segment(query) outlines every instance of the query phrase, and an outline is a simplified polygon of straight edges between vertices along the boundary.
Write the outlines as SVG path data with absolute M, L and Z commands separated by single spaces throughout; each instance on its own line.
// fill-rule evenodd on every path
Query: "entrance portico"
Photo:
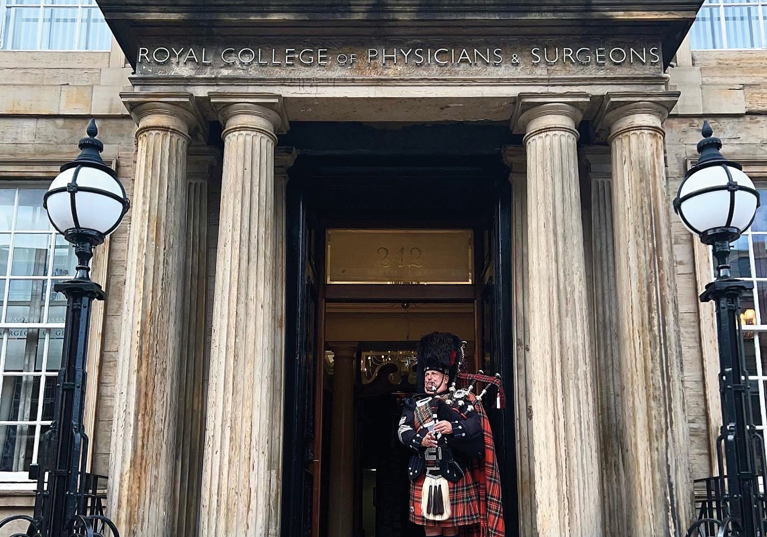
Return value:
M 301 155 L 302 147 L 281 147 L 281 136 L 297 123 L 400 125 L 455 123 L 507 124 L 516 142 L 497 155 L 509 164 L 514 226 L 526 226 L 510 274 L 527 276 L 515 284 L 513 329 L 515 378 L 506 380 L 513 391 L 516 427 L 519 518 L 506 525 L 528 536 L 681 535 L 692 515 L 692 492 L 687 457 L 680 348 L 664 161 L 663 121 L 678 99 L 663 74 L 678 19 L 659 8 L 669 24 L 661 38 L 651 37 L 652 23 L 624 16 L 611 28 L 627 32 L 619 39 L 582 34 L 548 39 L 545 27 L 536 35 L 500 39 L 501 34 L 521 21 L 491 24 L 488 39 L 466 38 L 453 20 L 441 34 L 418 39 L 414 21 L 389 43 L 369 27 L 366 36 L 307 37 L 293 19 L 289 30 L 259 37 L 259 47 L 238 36 L 201 41 L 173 22 L 168 38 L 159 36 L 160 22 L 138 24 L 142 40 L 130 38 L 136 70 L 132 91 L 120 95 L 139 122 L 137 162 L 164 161 L 138 168 L 146 192 L 187 192 L 183 165 L 169 175 L 170 163 L 186 163 L 188 147 L 223 143 L 221 194 L 205 409 L 178 413 L 187 360 L 178 340 L 149 350 L 127 345 L 121 351 L 125 364 L 119 380 L 113 441 L 110 493 L 113 518 L 127 537 L 173 534 L 179 520 L 200 520 L 197 532 L 182 529 L 184 537 L 278 536 L 287 513 L 282 508 L 284 467 L 296 462 L 283 457 L 283 413 L 292 411 L 282 393 L 286 331 L 284 313 L 284 178 L 295 154 Z M 198 329 L 205 302 L 175 309 L 162 276 L 167 267 L 132 263 L 127 278 L 147 283 L 124 308 L 152 321 L 130 325 L 137 342 Z M 161 208 L 159 219 L 152 210 L 135 211 L 133 225 L 168 238 L 178 270 L 189 279 L 206 276 L 182 270 L 196 231 L 207 227 L 207 215 L 187 199 Z M 584 152 L 597 145 L 609 145 L 611 173 L 599 175 L 610 186 L 611 198 L 586 212 L 582 195 L 591 178 Z M 199 505 L 182 501 L 178 470 L 201 476 Z M 609 316 L 616 329 L 617 348 L 597 342 L 602 317 Z M 592 234 L 610 234 L 614 251 L 606 257 L 583 231 L 586 218 Z M 190 423 L 205 423 L 204 442 L 182 450 Z M 165 243 L 131 241 L 131 256 L 150 256 Z M 611 296 L 595 290 L 594 282 L 608 272 L 615 283 Z M 149 399 L 152 412 L 135 412 Z M 116 23 L 118 40 L 125 14 Z M 144 110 L 157 110 L 147 122 Z

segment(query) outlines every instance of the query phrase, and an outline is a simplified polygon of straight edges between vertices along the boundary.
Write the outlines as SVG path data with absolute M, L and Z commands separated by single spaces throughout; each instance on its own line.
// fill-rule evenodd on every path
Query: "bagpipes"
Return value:
M 503 388 L 501 375 L 497 373 L 493 376 L 486 375 L 481 369 L 475 374 L 466 372 L 465 353 L 466 341 L 461 341 L 461 357 L 458 366 L 458 372 L 449 389 L 450 397 L 447 402 L 449 404 L 454 400 L 459 407 L 467 406 L 467 411 L 473 411 L 473 405 L 467 404 L 465 400 L 473 391 L 477 382 L 484 384 L 484 388 L 479 394 L 475 396 L 477 400 L 481 402 L 486 396 L 490 388 L 494 386 L 496 389 L 496 408 L 500 410 L 505 407 L 505 394 Z M 455 386 L 459 380 L 468 387 L 459 389 Z

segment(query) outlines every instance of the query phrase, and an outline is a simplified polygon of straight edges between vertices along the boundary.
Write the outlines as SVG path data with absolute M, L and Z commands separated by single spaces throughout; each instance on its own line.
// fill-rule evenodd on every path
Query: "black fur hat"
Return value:
M 417 354 L 417 376 L 416 389 L 420 394 L 425 391 L 424 382 L 426 370 L 437 370 L 449 375 L 448 384 L 452 383 L 457 373 L 462 354 L 462 340 L 458 336 L 443 332 L 435 332 L 422 337 L 419 343 Z

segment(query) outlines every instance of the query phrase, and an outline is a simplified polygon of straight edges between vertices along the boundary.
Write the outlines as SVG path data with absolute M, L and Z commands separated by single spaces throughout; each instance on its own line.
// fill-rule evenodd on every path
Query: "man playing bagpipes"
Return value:
M 465 342 L 453 334 L 436 332 L 421 338 L 418 348 L 416 394 L 405 402 L 398 430 L 399 440 L 413 451 L 408 468 L 410 483 L 410 521 L 425 528 L 425 536 L 504 537 L 505 531 L 502 509 L 500 480 L 491 429 L 481 401 L 487 390 L 476 396 L 472 393 L 476 377 L 500 387 L 499 379 L 462 374 L 461 378 L 473 380 L 469 389 L 456 390 L 456 382 L 462 362 Z

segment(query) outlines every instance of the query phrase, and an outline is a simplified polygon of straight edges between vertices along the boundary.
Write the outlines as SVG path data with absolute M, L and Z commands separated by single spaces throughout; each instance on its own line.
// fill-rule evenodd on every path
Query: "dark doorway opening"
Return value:
M 508 536 L 517 535 L 516 445 L 514 427 L 511 313 L 511 196 L 507 170 L 498 156 L 448 157 L 398 156 L 376 157 L 300 156 L 290 171 L 286 211 L 287 246 L 286 255 L 286 357 L 282 533 L 284 537 L 327 537 L 327 510 L 329 433 L 327 426 L 333 406 L 327 383 L 323 384 L 325 312 L 328 304 L 403 302 L 471 304 L 476 313 L 473 332 L 473 368 L 503 374 L 508 406 L 502 411 L 489 411 L 499 452 Z M 325 237 L 327 230 L 340 227 L 374 229 L 473 229 L 474 243 L 474 278 L 471 285 L 327 285 Z M 357 394 L 355 410 L 358 436 L 355 445 L 355 478 L 357 497 L 349 515 L 354 517 L 355 537 L 364 536 L 370 513 L 365 514 L 365 495 L 373 482 L 376 526 L 375 536 L 408 537 L 421 534 L 419 529 L 404 521 L 402 507 L 408 502 L 407 451 L 397 443 L 394 433 L 405 389 L 389 388 L 378 394 Z

